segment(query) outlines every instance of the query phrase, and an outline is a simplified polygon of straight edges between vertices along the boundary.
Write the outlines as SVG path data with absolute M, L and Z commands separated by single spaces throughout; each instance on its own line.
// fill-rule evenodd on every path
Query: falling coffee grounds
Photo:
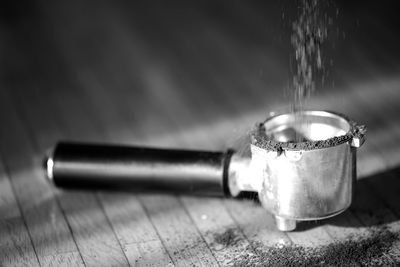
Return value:
M 291 41 L 294 52 L 293 80 L 289 87 L 289 93 L 291 96 L 291 111 L 296 114 L 295 119 L 296 124 L 302 124 L 307 123 L 300 114 L 307 109 L 307 101 L 314 92 L 317 84 L 324 84 L 325 63 L 322 51 L 323 45 L 328 36 L 328 27 L 333 21 L 324 10 L 329 6 L 329 1 L 307 0 L 294 1 L 298 6 L 298 17 L 292 24 L 292 30 Z M 295 142 L 301 142 L 301 137 L 296 137 Z

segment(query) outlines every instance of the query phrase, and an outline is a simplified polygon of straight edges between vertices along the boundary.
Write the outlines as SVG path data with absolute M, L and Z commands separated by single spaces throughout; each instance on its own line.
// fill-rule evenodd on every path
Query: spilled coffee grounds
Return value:
M 228 265 L 241 267 L 254 266 L 400 266 L 400 261 L 392 257 L 392 248 L 399 245 L 400 237 L 398 233 L 393 233 L 385 227 L 379 227 L 377 228 L 372 228 L 369 234 L 365 236 L 350 236 L 346 241 L 333 241 L 331 244 L 318 247 L 306 247 L 294 245 L 283 245 L 272 247 L 266 247 L 254 241 L 250 247 L 245 250 L 240 250 L 231 261 Z M 230 246 L 234 246 L 236 242 L 230 242 L 236 239 L 234 232 L 228 229 L 225 233 L 215 236 L 214 242 L 222 242 L 223 245 Z

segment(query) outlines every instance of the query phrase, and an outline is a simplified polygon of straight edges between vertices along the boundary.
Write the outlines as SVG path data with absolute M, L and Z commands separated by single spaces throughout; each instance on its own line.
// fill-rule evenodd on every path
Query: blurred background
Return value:
M 137 144 L 156 146 L 218 149 L 229 146 L 240 146 L 247 131 L 257 122 L 274 113 L 288 111 L 292 100 L 290 93 L 294 70 L 294 50 L 291 43 L 292 26 L 300 11 L 300 1 L 275 1 L 168 1 L 55 1 L 49 2 L 39 1 L 7 2 L 2 4 L 0 30 L 1 71 L 0 84 L 3 113 L 1 124 L 6 130 L 11 109 L 15 114 L 39 158 L 59 139 Z M 368 140 L 358 171 L 365 174 L 396 166 L 400 160 L 398 154 L 400 82 L 399 24 L 394 1 L 351 1 L 327 1 L 320 4 L 320 13 L 331 20 L 328 38 L 322 45 L 324 83 L 318 82 L 314 93 L 308 101 L 308 108 L 331 110 L 345 114 L 369 127 Z M 5 130 L 2 134 L 5 145 L 11 145 L 7 138 L 15 137 L 12 132 Z M 11 157 L 13 152 L 18 155 L 17 149 L 3 150 L 3 157 Z
M 217 127 L 232 139 L 241 131 L 268 116 L 269 112 L 286 110 L 290 105 L 287 89 L 292 80 L 294 51 L 291 45 L 292 24 L 299 11 L 299 2 L 283 1 L 170 1 L 28 1 L 3 3 L 1 10 L 1 90 L 8 90 L 18 110 L 21 98 L 28 103 L 27 110 L 45 108 L 50 114 L 60 109 L 73 116 L 82 112 L 96 114 L 114 113 L 117 118 L 106 124 L 100 120 L 99 124 L 111 131 L 112 139 L 118 142 L 144 142 L 157 145 L 164 142 L 157 139 L 187 132 L 202 132 L 213 138 Z M 380 111 L 386 119 L 389 115 L 394 125 L 397 117 L 385 110 L 387 101 L 394 101 L 399 72 L 399 25 L 394 1 L 383 1 L 378 4 L 374 1 L 331 1 L 323 12 L 333 20 L 328 39 L 323 45 L 323 54 L 325 61 L 325 83 L 318 86 L 309 106 L 345 113 L 364 123 L 379 123 L 367 113 Z M 62 95 L 71 96 L 78 107 L 65 103 L 59 105 L 56 101 L 69 102 Z M 44 122 L 39 135 L 51 131 Z M 35 97 L 35 104 L 28 99 Z M 360 101 L 363 96 L 368 103 Z M 153 140 L 144 141 L 144 136 Z

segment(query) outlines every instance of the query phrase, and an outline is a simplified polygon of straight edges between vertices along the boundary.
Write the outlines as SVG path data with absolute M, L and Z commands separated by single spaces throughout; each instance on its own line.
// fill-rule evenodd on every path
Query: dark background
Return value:
M 176 118 L 178 124 L 184 129 L 189 129 L 257 113 L 254 118 L 259 120 L 271 110 L 288 109 L 291 100 L 286 90 L 292 78 L 293 52 L 290 41 L 291 25 L 298 13 L 299 1 L 280 1 L 54 1 L 33 1 L 3 2 L 1 8 L 0 40 L 1 72 L 1 90 L 11 90 L 13 94 L 28 99 L 32 94 L 41 99 L 39 106 L 46 107 L 52 112 L 49 95 L 66 94 L 78 97 L 83 102 L 93 106 L 92 113 L 112 102 L 110 109 L 132 121 L 132 125 L 118 122 L 111 126 L 114 131 L 132 131 L 134 137 L 136 129 L 149 130 L 148 136 L 157 131 L 164 133 L 175 131 L 175 126 L 165 122 L 169 118 Z M 349 92 L 379 80 L 384 81 L 395 79 L 399 73 L 399 43 L 398 10 L 394 1 L 325 1 L 328 5 L 324 12 L 333 19 L 328 40 L 324 44 L 323 51 L 326 64 L 326 84 L 319 84 L 310 105 L 323 109 L 337 109 L 366 123 L 376 120 L 347 109 L 337 105 L 350 96 Z M 364 94 L 379 97 L 379 89 L 370 85 Z M 94 101 L 92 94 L 105 96 Z M 350 103 L 358 102 L 358 97 L 352 97 Z M 155 130 L 147 125 L 162 125 Z M 246 121 L 245 126 L 253 125 L 253 121 Z M 67 112 L 75 107 L 66 105 Z M 141 138 L 134 138 L 132 142 L 140 142 Z

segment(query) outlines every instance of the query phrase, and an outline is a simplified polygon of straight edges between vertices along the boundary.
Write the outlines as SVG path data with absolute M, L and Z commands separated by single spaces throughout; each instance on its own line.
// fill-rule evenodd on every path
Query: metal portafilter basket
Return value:
M 215 152 L 176 150 L 136 147 L 96 145 L 63 142 L 58 144 L 45 162 L 48 178 L 58 187 L 121 189 L 180 192 L 221 196 L 238 196 L 240 192 L 257 192 L 262 206 L 275 216 L 277 228 L 282 231 L 295 230 L 297 221 L 317 220 L 337 215 L 350 206 L 356 178 L 356 149 L 364 143 L 365 127 L 358 125 L 344 116 L 335 113 L 323 111 L 305 111 L 297 114 L 291 113 L 274 116 L 261 123 L 252 134 L 251 149 L 251 157 L 242 156 L 232 150 L 225 152 Z

